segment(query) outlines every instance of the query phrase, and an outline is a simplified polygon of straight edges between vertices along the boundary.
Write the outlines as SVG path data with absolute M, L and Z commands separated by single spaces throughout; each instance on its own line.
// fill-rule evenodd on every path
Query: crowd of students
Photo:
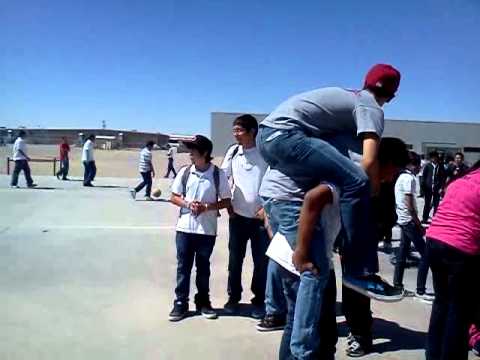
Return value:
M 180 321 L 188 315 L 191 271 L 195 262 L 197 291 L 194 297 L 195 309 L 209 320 L 219 316 L 210 301 L 210 258 L 216 242 L 218 217 L 221 209 L 226 209 L 229 217 L 227 301 L 223 310 L 229 314 L 239 313 L 242 296 L 242 267 L 249 241 L 254 267 L 251 283 L 251 316 L 259 320 L 258 331 L 284 330 L 278 355 L 280 359 L 331 359 L 335 357 L 337 338 L 336 311 L 336 276 L 332 259 L 335 247 L 340 254 L 342 277 L 342 307 L 349 330 L 346 352 L 347 356 L 358 357 L 371 352 L 373 346 L 371 299 L 387 302 L 401 301 L 405 296 L 415 296 L 426 302 L 433 303 L 426 345 L 427 360 L 467 359 L 469 345 L 478 356 L 480 344 L 480 311 L 478 286 L 471 282 L 480 271 L 480 161 L 469 168 L 463 163 L 463 154 L 457 153 L 454 159 L 441 160 L 437 152 L 431 152 L 422 172 L 420 155 L 410 151 L 401 139 L 382 137 L 384 128 L 383 106 L 394 98 L 400 83 L 400 72 L 390 65 L 378 64 L 368 71 L 362 90 L 351 90 L 338 87 L 322 88 L 293 96 L 281 104 L 259 124 L 253 115 L 242 115 L 234 120 L 232 131 L 237 143 L 228 149 L 220 167 L 212 163 L 212 142 L 201 134 L 184 143 L 190 152 L 191 164 L 175 172 L 173 165 L 173 151 L 169 151 L 167 175 L 175 173 L 170 202 L 179 208 L 176 235 L 177 264 L 175 298 L 169 316 L 169 321 Z M 392 285 L 380 277 L 377 251 L 380 240 L 391 240 L 394 223 L 400 226 L 401 236 Z M 139 169 L 143 182 L 130 191 L 133 198 L 145 187 L 147 200 L 151 200 L 152 179 L 155 175 L 152 159 L 153 144 L 150 140 L 141 151 Z M 29 187 L 36 186 L 31 178 L 23 132 L 14 144 L 14 168 L 11 185 L 17 187 L 19 172 L 23 170 Z M 420 255 L 416 292 L 405 289 L 403 279 L 412 243 Z M 91 186 L 96 173 L 93 151 L 95 138 L 92 134 L 83 145 L 82 159 L 85 169 L 84 186 Z M 70 147 L 65 139 L 60 147 L 61 168 L 56 177 L 67 180 Z M 417 176 L 421 171 L 420 191 L 426 202 L 421 221 L 417 209 Z M 293 254 L 283 263 L 273 255 L 284 241 Z M 427 292 L 426 280 L 430 268 L 432 273 L 434 293 Z M 430 222 L 431 207 L 435 214 Z
M 284 329 L 279 351 L 279 359 L 334 359 L 337 341 L 335 273 L 332 260 L 334 246 L 339 249 L 342 267 L 342 306 L 350 331 L 347 341 L 347 355 L 355 357 L 364 355 L 372 350 L 370 298 L 392 303 L 412 294 L 403 287 L 403 275 L 411 243 L 421 255 L 415 296 L 433 304 L 426 350 L 427 359 L 465 359 L 468 351 L 470 329 L 472 335 L 470 345 L 478 350 L 478 288 L 469 283 L 469 275 L 478 274 L 480 250 L 480 163 L 467 170 L 461 165 L 460 156 L 444 170 L 447 187 L 437 188 L 441 165 L 433 160 L 423 169 L 422 188 L 427 201 L 430 196 L 437 211 L 427 231 L 427 242 L 423 239 L 425 227 L 416 211 L 416 176 L 420 170 L 420 156 L 410 151 L 401 139 L 382 137 L 384 125 L 383 105 L 393 99 L 400 83 L 400 74 L 393 66 L 379 64 L 367 73 L 363 89 L 357 91 L 334 87 L 319 89 L 297 95 L 285 101 L 258 125 L 252 115 L 241 115 L 233 122 L 233 134 L 238 143 L 228 149 L 220 168 L 211 163 L 212 142 L 199 134 L 194 141 L 185 143 L 191 154 L 192 165 L 181 169 L 173 182 L 171 202 L 180 208 L 176 234 L 177 256 L 177 286 L 169 320 L 178 321 L 187 316 L 191 271 L 195 259 L 197 292 L 194 298 L 197 310 L 210 319 L 218 317 L 209 297 L 210 258 L 215 242 L 219 209 L 227 209 L 229 216 L 228 302 L 223 306 L 226 313 L 238 312 L 242 293 L 241 274 L 248 241 L 251 247 L 254 266 L 251 288 L 252 317 L 260 319 L 256 329 L 263 331 Z M 393 286 L 378 276 L 377 244 L 391 229 L 393 223 L 382 214 L 382 189 L 393 197 L 401 232 L 401 243 L 397 258 Z M 291 266 L 272 260 L 275 249 L 284 240 L 292 250 Z M 434 293 L 428 293 L 425 286 L 428 269 L 432 269 Z M 442 202 L 433 197 L 437 193 L 444 198 Z

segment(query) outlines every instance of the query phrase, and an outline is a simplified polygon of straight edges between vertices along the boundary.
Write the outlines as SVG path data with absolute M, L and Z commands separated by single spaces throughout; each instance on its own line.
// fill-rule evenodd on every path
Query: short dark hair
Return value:
M 421 162 L 421 158 L 420 157 L 416 152 L 412 151 L 408 151 L 408 157 L 409 161 L 408 163 L 409 165 L 420 166 Z
M 91 140 L 95 139 L 95 135 L 93 134 L 91 134 L 86 138 Z
M 236 118 L 233 122 L 233 126 L 240 126 L 246 130 L 248 132 L 252 132 L 250 131 L 254 130 L 254 136 L 256 136 L 258 132 L 258 123 L 255 117 L 249 114 L 245 114 Z
M 430 159 L 434 157 L 438 158 L 440 157 L 438 152 L 436 151 L 432 151 L 429 153 L 429 157 Z
M 19 137 L 23 137 L 26 136 L 26 132 L 24 130 L 20 130 L 18 135 Z
M 457 156 L 457 155 L 459 156 L 463 159 L 462 160 L 464 159 L 464 154 L 462 152 L 458 152 L 454 155 Z
M 409 160 L 409 154 L 406 145 L 404 141 L 398 138 L 390 137 L 385 137 L 381 139 L 379 147 L 378 156 L 379 163 L 381 166 L 384 165 L 391 164 L 398 167 L 403 168 L 408 164 Z
M 155 142 L 153 141 L 149 141 L 146 143 L 146 147 L 153 147 L 155 144 Z

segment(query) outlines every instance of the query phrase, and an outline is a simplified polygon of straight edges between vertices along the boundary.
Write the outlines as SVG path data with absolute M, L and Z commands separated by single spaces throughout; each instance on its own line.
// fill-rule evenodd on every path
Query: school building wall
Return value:
M 399 120 L 386 119 L 385 126 L 384 136 L 398 137 L 405 141 L 410 146 L 412 150 L 420 154 L 426 154 L 433 150 L 437 150 L 447 153 L 453 153 L 460 151 L 465 152 L 465 159 L 468 163 L 472 163 L 480 159 L 480 123 L 440 122 L 429 121 Z M 213 112 L 211 115 L 211 138 L 214 146 L 213 153 L 214 156 L 222 156 L 228 147 L 235 142 L 231 130 L 233 120 L 243 113 Z M 257 114 L 252 113 L 260 123 L 268 114 L 257 113 Z
M 27 134 L 28 138 L 28 143 L 32 144 L 53 145 L 58 144 L 62 141 L 62 137 L 66 137 L 70 144 L 74 144 L 81 145 L 81 138 L 85 139 L 91 134 L 98 136 L 111 136 L 116 138 L 113 140 L 114 148 L 140 148 L 144 146 L 146 142 L 151 140 L 156 142 L 160 146 L 165 146 L 169 140 L 169 136 L 161 133 L 155 133 L 107 129 L 38 129 L 0 128 L 0 142 L 7 143 L 12 143 L 17 137 L 20 130 L 24 130 Z

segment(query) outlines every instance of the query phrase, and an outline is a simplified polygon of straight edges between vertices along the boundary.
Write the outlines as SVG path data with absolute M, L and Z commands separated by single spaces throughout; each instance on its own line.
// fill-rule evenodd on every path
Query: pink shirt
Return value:
M 469 254 L 476 255 L 480 255 L 480 168 L 471 173 L 455 181 L 448 186 L 446 194 L 432 220 L 431 226 L 427 230 L 427 237 L 438 240 Z

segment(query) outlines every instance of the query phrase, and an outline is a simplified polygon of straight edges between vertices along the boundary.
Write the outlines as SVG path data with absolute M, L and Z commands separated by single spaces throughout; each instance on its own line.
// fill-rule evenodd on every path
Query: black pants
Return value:
M 395 266 L 394 279 L 394 286 L 403 287 L 403 277 L 407 258 L 410 252 L 410 246 L 412 241 L 417 251 L 421 254 L 421 259 L 418 267 L 417 282 L 417 293 L 424 293 L 426 289 L 426 283 L 429 266 L 428 258 L 425 249 L 425 241 L 423 240 L 423 236 L 420 230 L 412 220 L 409 224 L 400 225 L 401 231 L 401 237 L 400 246 L 397 255 L 397 261 Z
M 195 296 L 195 303 L 200 306 L 209 303 L 209 289 L 210 267 L 210 259 L 215 243 L 216 236 L 179 232 L 177 230 L 176 237 L 177 263 L 177 284 L 175 289 L 176 299 L 181 302 L 188 305 L 189 294 L 190 290 L 190 278 L 194 260 L 196 267 L 196 284 L 198 292 Z
M 435 298 L 432 309 L 427 340 L 426 360 L 464 360 L 468 358 L 468 330 L 475 312 L 478 306 L 479 297 L 478 276 L 480 272 L 480 256 L 469 255 L 457 249 L 442 242 L 432 239 L 427 239 L 427 252 L 432 271 Z
M 69 160 L 68 158 L 66 159 L 60 160 L 60 168 L 58 172 L 57 171 L 57 176 L 59 176 L 61 175 L 63 180 L 67 179 L 67 177 L 69 170 Z
M 251 239 L 251 250 L 253 259 L 254 267 L 253 275 L 251 285 L 251 290 L 255 296 L 252 301 L 255 305 L 264 306 L 267 271 L 268 259 L 265 254 L 269 243 L 269 238 L 266 230 L 263 225 L 263 221 L 245 217 L 235 214 L 229 221 L 229 262 L 228 269 L 229 273 L 228 280 L 228 293 L 230 300 L 237 302 L 241 300 L 242 287 L 241 282 L 241 278 L 243 262 L 246 252 L 247 241 Z
M 165 177 L 169 178 L 170 172 L 173 172 L 174 177 L 176 177 L 177 173 L 174 167 L 173 162 L 174 162 L 173 158 L 169 158 L 168 161 L 167 173 L 166 173 Z
M 85 185 L 89 185 L 94 180 L 96 173 L 97 169 L 96 168 L 95 161 L 83 161 L 84 169 L 84 177 L 83 184 Z
M 433 204 L 434 214 L 435 214 L 437 210 L 440 200 L 440 195 L 438 190 L 436 189 L 433 190 L 429 189 L 425 189 L 424 194 L 424 198 L 425 202 L 424 207 L 422 220 L 427 223 Z
M 145 196 L 150 197 L 152 185 L 152 172 L 150 171 L 146 171 L 148 172 L 142 172 L 140 173 L 143 179 L 143 180 L 135 189 L 136 193 L 140 192 L 146 185 L 146 189 Z
M 33 184 L 33 180 L 31 176 L 31 173 L 29 165 L 27 160 L 15 160 L 15 166 L 12 175 L 11 182 L 11 186 L 17 186 L 18 184 L 18 178 L 21 171 L 23 171 L 26 179 L 27 186 L 31 186 Z
M 371 309 L 371 299 L 345 286 L 342 286 L 342 311 L 345 317 L 349 329 L 352 334 L 363 339 L 371 341 L 372 337 L 372 329 L 373 319 Z

